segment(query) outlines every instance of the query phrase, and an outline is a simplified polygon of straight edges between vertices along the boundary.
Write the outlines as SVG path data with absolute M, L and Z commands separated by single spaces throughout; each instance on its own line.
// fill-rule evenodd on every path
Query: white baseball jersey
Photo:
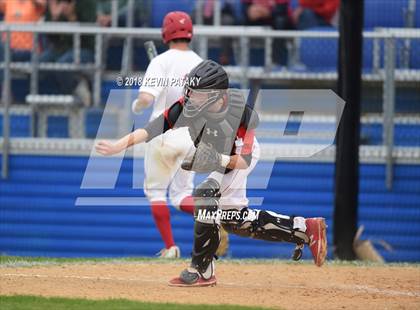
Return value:
M 169 50 L 152 59 L 148 67 L 139 90 L 141 92 L 146 92 L 154 96 L 155 100 L 153 106 L 153 110 L 150 121 L 154 119 L 164 112 L 165 109 L 169 107 L 174 103 L 182 96 L 183 86 L 183 82 L 182 81 L 189 72 L 200 63 L 204 60 L 192 50 L 187 50 L 169 49 Z

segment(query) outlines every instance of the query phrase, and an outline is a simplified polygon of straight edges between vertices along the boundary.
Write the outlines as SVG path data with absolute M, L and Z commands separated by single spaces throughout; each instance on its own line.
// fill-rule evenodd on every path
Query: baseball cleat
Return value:
M 205 287 L 212 286 L 216 285 L 217 281 L 216 282 L 216 278 L 213 274 L 209 279 L 204 279 L 200 273 L 194 269 L 190 268 L 188 268 L 181 272 L 181 276 L 171 279 L 168 283 L 169 286 L 182 287 Z
M 178 246 L 174 245 L 175 246 L 172 246 L 168 249 L 165 248 L 160 251 L 155 255 L 158 255 L 160 259 L 161 258 L 169 259 L 180 258 L 181 256 L 180 250 Z
M 326 223 L 324 218 L 308 218 L 305 222 L 307 227 L 306 232 L 307 237 L 308 235 L 309 241 L 309 246 L 314 259 L 314 263 L 319 267 L 323 265 L 325 261 L 327 253 Z

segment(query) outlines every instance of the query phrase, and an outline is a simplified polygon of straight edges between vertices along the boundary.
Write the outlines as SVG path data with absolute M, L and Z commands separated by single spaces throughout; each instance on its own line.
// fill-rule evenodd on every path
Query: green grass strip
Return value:
M 163 303 L 154 303 L 133 301 L 124 299 L 92 300 L 84 299 L 62 298 L 51 298 L 32 296 L 21 295 L 7 296 L 0 296 L 0 308 L 3 310 L 24 310 L 28 309 L 33 310 L 43 310 L 47 309 L 62 310 L 72 309 L 97 310 L 115 310 L 122 309 L 127 310 L 136 309 L 153 310 L 157 309 L 190 310 L 209 310 L 213 309 L 220 310 L 243 310 L 266 309 L 266 308 L 249 307 L 232 305 L 199 305 L 185 304 Z

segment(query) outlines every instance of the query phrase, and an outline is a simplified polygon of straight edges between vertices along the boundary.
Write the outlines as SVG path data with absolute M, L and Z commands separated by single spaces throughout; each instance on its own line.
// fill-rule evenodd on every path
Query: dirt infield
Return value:
M 156 302 L 169 302 L 203 304 L 235 304 L 260 306 L 289 309 L 420 309 L 420 268 L 416 266 L 356 266 L 329 264 L 321 268 L 306 264 L 270 263 L 271 262 L 257 263 L 219 262 L 217 269 L 218 286 L 208 288 L 174 288 L 166 286 L 167 280 L 176 275 L 183 269 L 187 262 L 162 263 L 152 262 L 74 263 L 44 265 L 28 267 L 16 267 L 4 266 L 0 268 L 0 295 L 23 294 L 101 299 L 108 298 L 124 298 L 136 300 Z

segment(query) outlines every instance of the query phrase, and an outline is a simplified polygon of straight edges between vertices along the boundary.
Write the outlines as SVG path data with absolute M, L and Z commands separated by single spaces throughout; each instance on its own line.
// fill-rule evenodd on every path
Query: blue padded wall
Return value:
M 81 190 L 80 185 L 87 162 L 86 157 L 42 156 L 15 155 L 10 158 L 10 180 L 0 182 L 0 253 L 14 255 L 85 257 L 152 256 L 163 246 L 147 206 L 79 207 L 74 206 L 76 197 L 102 196 L 121 197 L 143 197 L 142 189 L 132 189 L 132 175 L 133 161 L 129 159 L 124 160 L 115 190 Z M 420 166 L 398 164 L 395 168 L 395 183 L 392 191 L 387 191 L 384 184 L 385 170 L 384 165 L 364 164 L 361 169 L 359 224 L 365 225 L 366 231 L 364 237 L 376 240 L 385 240 L 393 246 L 393 252 L 380 251 L 388 261 L 420 261 Z M 277 162 L 269 182 L 268 190 L 252 189 L 248 191 L 250 197 L 264 197 L 263 207 L 281 213 L 307 216 L 325 216 L 330 227 L 328 237 L 331 244 L 333 200 L 333 165 L 326 163 Z M 230 255 L 234 257 L 247 257 L 286 258 L 290 256 L 293 246 L 289 244 L 270 243 L 233 236 L 231 240 Z M 190 216 L 171 209 L 175 240 L 180 246 L 184 256 L 188 256 L 191 250 L 193 220 Z M 261 173 L 269 163 L 260 162 L 249 181 L 250 186 L 261 182 Z M 142 180 L 142 160 L 138 172 Z M 305 258 L 311 257 L 306 250 Z
M 404 27 L 404 9 L 406 9 L 408 5 L 408 0 L 366 0 L 364 3 L 364 28 L 383 27 Z

